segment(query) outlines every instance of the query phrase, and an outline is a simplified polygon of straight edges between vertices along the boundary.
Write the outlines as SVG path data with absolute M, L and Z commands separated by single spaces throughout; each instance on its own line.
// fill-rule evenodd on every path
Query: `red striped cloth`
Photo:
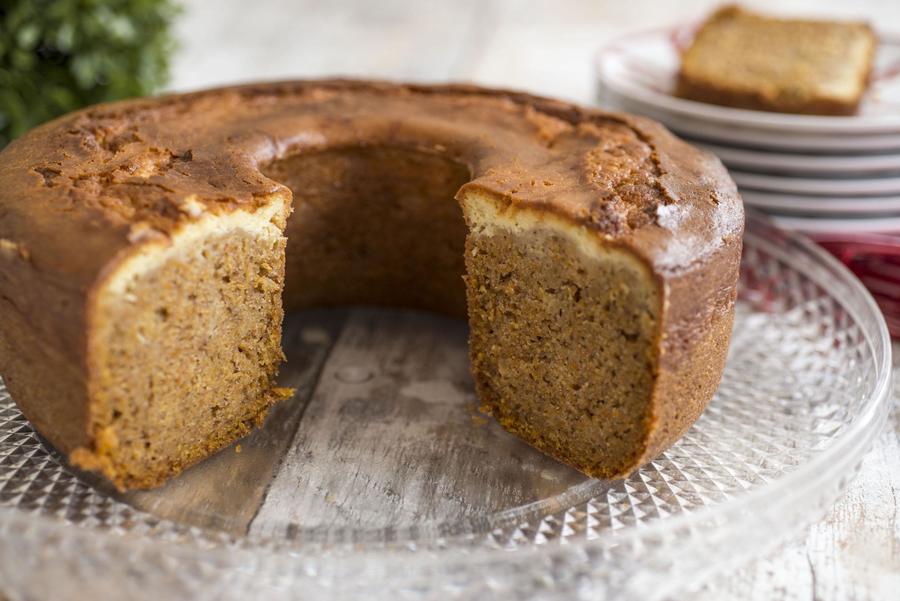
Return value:
M 900 339 L 900 233 L 896 234 L 816 234 L 811 237 L 849 267 L 868 289 L 882 310 L 892 337 Z

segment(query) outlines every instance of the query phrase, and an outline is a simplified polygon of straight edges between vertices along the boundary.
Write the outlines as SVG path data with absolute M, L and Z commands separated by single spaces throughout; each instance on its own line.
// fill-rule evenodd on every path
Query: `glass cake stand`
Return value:
M 268 599 L 320 598 L 375 599 L 529 598 L 662 599 L 699 587 L 709 576 L 766 551 L 824 513 L 852 477 L 887 415 L 890 375 L 890 342 L 884 322 L 870 296 L 844 267 L 801 237 L 784 233 L 751 216 L 746 236 L 737 318 L 724 380 L 709 408 L 681 441 L 625 481 L 592 481 L 540 455 L 477 414 L 470 380 L 465 375 L 465 324 L 423 314 L 366 310 L 315 313 L 295 318 L 286 327 L 287 383 L 298 388 L 298 397 L 274 410 L 264 428 L 158 490 L 119 495 L 91 476 L 74 472 L 36 435 L 0 385 L 0 590 L 13 600 L 39 598 L 242 599 L 253 593 Z

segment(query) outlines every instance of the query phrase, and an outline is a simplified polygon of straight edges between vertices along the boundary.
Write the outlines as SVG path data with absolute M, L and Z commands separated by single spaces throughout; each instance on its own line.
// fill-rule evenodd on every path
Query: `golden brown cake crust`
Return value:
M 440 154 L 468 166 L 472 178 L 462 189 L 481 191 L 510 206 L 538 210 L 594 232 L 607 244 L 628 249 L 648 265 L 663 291 L 659 338 L 659 375 L 654 393 L 655 420 L 648 434 L 647 454 L 666 448 L 696 419 L 718 382 L 724 362 L 733 307 L 743 225 L 743 209 L 734 184 L 718 159 L 685 143 L 651 120 L 589 109 L 524 94 L 463 85 L 423 86 L 357 81 L 331 80 L 258 84 L 96 106 L 47 123 L 12 143 L 0 155 L 0 243 L 0 370 L 22 410 L 53 443 L 66 452 L 86 444 L 88 307 L 97 285 L 143 243 L 166 238 L 201 212 L 220 213 L 259 206 L 284 186 L 262 175 L 261 168 L 275 159 L 307 150 L 368 146 L 399 147 Z
M 144 239 L 167 235 L 180 224 L 192 221 L 190 201 L 200 202 L 212 213 L 257 205 L 283 186 L 261 175 L 259 166 L 287 154 L 328 147 L 390 145 L 443 152 L 469 166 L 473 175 L 470 184 L 519 206 L 550 211 L 637 250 L 661 273 L 678 273 L 722 247 L 722 238 L 741 234 L 743 211 L 733 182 L 717 159 L 679 140 L 657 123 L 642 118 L 593 110 L 529 95 L 460 85 L 424 86 L 333 80 L 248 85 L 174 96 L 101 105 L 47 123 L 3 149 L 0 167 L 0 237 L 29 254 L 31 268 L 64 275 L 71 284 L 89 287 L 114 255 Z

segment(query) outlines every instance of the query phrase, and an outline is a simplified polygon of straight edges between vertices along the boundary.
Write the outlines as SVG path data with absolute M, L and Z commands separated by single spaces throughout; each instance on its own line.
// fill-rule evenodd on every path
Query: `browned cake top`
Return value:
M 463 86 L 416 86 L 350 81 L 315 81 L 253 85 L 97 106 L 50 122 L 9 145 L 0 155 L 0 238 L 7 250 L 15 249 L 38 269 L 67 274 L 86 285 L 115 253 L 148 237 L 161 237 L 206 213 L 256 206 L 284 186 L 263 176 L 259 166 L 292 153 L 350 146 L 399 146 L 448 156 L 467 165 L 473 177 L 469 184 L 517 206 L 539 208 L 595 230 L 640 252 L 661 272 L 679 272 L 721 246 L 723 240 L 741 234 L 742 209 L 733 183 L 717 159 L 684 143 L 652 121 L 592 110 L 528 95 Z

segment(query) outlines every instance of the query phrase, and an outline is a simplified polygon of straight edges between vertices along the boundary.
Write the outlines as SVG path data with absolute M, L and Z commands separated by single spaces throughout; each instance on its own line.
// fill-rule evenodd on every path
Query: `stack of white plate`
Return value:
M 694 34 L 692 26 L 630 35 L 601 51 L 597 64 L 602 104 L 615 109 L 646 115 L 662 122 L 679 135 L 719 156 L 738 184 L 746 204 L 768 212 L 784 227 L 810 232 L 867 232 L 900 233 L 900 40 L 882 36 L 871 85 L 857 116 L 841 117 L 782 114 L 730 108 L 678 98 L 673 94 L 681 50 Z

